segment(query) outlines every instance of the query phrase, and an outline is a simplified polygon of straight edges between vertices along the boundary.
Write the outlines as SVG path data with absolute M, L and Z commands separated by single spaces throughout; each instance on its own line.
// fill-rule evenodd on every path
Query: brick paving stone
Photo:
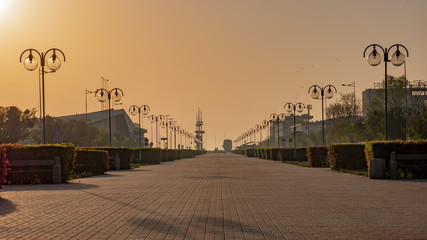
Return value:
M 408 181 L 374 180 L 363 177 L 339 173 L 326 169 L 306 168 L 265 160 L 229 154 L 207 154 L 193 158 L 143 167 L 133 170 L 111 171 L 105 175 L 75 180 L 67 184 L 6 186 L 0 194 L 0 239 L 427 239 L 427 180 Z

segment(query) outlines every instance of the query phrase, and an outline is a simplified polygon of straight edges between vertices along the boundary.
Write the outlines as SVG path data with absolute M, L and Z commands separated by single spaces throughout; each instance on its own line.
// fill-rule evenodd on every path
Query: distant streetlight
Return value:
M 270 148 L 270 138 L 269 129 L 270 121 L 266 120 L 263 120 L 262 125 L 262 127 L 267 129 L 267 133 L 266 134 L 268 137 L 268 148 Z
M 88 122 L 88 112 L 87 108 L 88 110 L 87 103 L 87 95 L 89 94 L 93 94 L 96 92 L 94 91 L 88 91 L 90 90 L 85 89 L 85 111 L 86 125 Z
M 109 91 L 109 90 L 102 88 L 96 90 L 95 95 L 97 98 L 99 102 L 103 103 L 108 100 L 109 120 L 109 145 L 111 148 L 112 144 L 112 136 L 111 117 L 111 101 L 112 99 L 115 103 L 119 102 L 124 95 L 123 91 L 119 88 L 114 88 Z
M 143 118 L 141 122 L 141 112 L 143 115 L 147 115 L 148 114 L 150 110 L 149 106 L 145 105 L 140 106 L 134 105 L 133 105 L 129 108 L 129 112 L 133 115 L 134 115 L 138 114 L 138 118 L 139 120 L 138 125 L 139 129 L 139 161 L 141 161 L 141 150 L 142 146 L 141 133 L 141 129 L 143 126 Z
M 156 115 L 151 115 L 149 118 L 151 123 L 156 123 L 156 147 L 159 147 L 158 134 L 158 122 L 162 122 L 165 121 L 165 117 L 162 115 L 154 116 Z
M 262 143 L 262 125 L 258 124 L 255 126 L 255 129 L 258 133 L 259 131 L 259 139 L 260 139 L 259 141 L 260 147 Z
M 45 72 L 44 68 L 46 64 L 48 68 L 54 72 L 61 67 L 61 61 L 56 54 L 58 51 L 62 56 L 65 63 L 65 56 L 63 52 L 59 49 L 55 48 L 52 48 L 48 50 L 47 49 L 46 53 L 41 52 L 41 53 L 34 49 L 27 49 L 22 52 L 20 56 L 20 62 L 22 62 L 22 58 L 25 52 L 29 52 L 28 57 L 24 59 L 23 64 L 26 69 L 30 71 L 35 70 L 38 66 L 38 60 L 34 57 L 32 53 L 35 52 L 39 56 L 41 68 L 42 84 L 42 105 L 43 118 L 42 122 L 43 132 L 43 143 L 46 144 L 46 132 L 45 109 L 45 90 L 44 77 L 45 73 L 49 73 L 50 72 Z M 46 62 L 46 56 L 50 51 L 52 54 Z
M 321 97 L 322 103 L 322 142 L 324 146 L 325 144 L 324 124 L 324 98 L 330 99 L 334 96 L 334 92 L 337 93 L 337 92 L 336 88 L 332 85 L 327 85 L 324 87 L 323 88 L 317 85 L 312 85 L 308 90 L 308 92 L 314 100 L 315 99 L 319 99 L 319 97 Z
M 342 84 L 341 86 L 353 87 L 353 110 L 356 116 L 356 96 L 355 85 L 355 81 L 351 82 L 353 83 L 347 84 Z
M 284 120 L 286 117 L 286 115 L 282 113 L 279 114 L 273 113 L 270 115 L 270 119 L 272 122 L 276 121 L 277 125 L 277 132 L 278 136 L 277 137 L 278 142 L 277 144 L 279 149 L 280 147 L 280 131 L 279 124 L 280 120 Z
M 368 56 L 368 63 L 372 66 L 378 66 L 381 62 L 381 55 L 377 52 L 376 48 L 381 49 L 384 55 L 383 59 L 385 66 L 385 72 L 384 89 L 385 107 L 384 105 L 385 111 L 385 140 L 388 140 L 388 125 L 387 100 L 387 62 L 391 62 L 394 66 L 400 66 L 405 63 L 405 55 L 399 51 L 399 47 L 404 48 L 406 52 L 406 56 L 410 57 L 408 51 L 406 47 L 400 44 L 395 44 L 388 48 L 384 48 L 377 44 L 371 44 L 366 47 L 363 53 L 363 57 L 365 57 L 367 49 L 373 48 L 372 52 Z M 390 49 L 396 48 L 396 52 L 392 55 L 390 60 L 389 57 Z
M 307 134 L 310 134 L 310 128 L 309 130 L 310 124 L 310 110 L 312 109 L 312 105 L 310 104 L 308 104 L 307 107 L 307 112 L 308 110 L 307 115 Z
M 284 105 L 285 110 L 289 113 L 291 113 L 293 110 L 293 132 L 294 140 L 293 138 L 294 144 L 294 159 L 296 162 L 296 112 L 297 110 L 300 114 L 305 108 L 305 106 L 303 103 L 299 102 L 294 104 L 289 102 Z
M 160 123 L 162 124 L 160 124 L 162 128 L 165 128 L 166 135 L 165 142 L 165 148 L 168 149 L 169 147 L 169 127 L 170 123 L 168 117 L 170 116 L 168 115 L 163 115 L 165 119 Z

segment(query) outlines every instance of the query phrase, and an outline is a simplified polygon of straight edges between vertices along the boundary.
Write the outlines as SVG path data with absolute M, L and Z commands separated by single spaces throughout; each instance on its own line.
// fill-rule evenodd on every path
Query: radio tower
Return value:
M 203 134 L 205 133 L 202 128 L 203 124 L 202 115 L 202 111 L 199 107 L 197 114 L 196 115 L 196 129 L 195 134 L 196 132 L 196 138 L 200 141 L 197 141 L 197 150 L 203 150 Z

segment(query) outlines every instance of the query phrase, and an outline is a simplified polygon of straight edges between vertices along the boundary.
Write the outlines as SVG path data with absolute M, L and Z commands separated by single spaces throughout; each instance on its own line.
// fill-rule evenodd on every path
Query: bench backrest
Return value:
M 394 158 L 394 160 L 398 161 L 401 160 L 427 160 L 427 154 L 416 154 L 418 153 L 410 154 L 397 154 L 394 152 L 392 152 L 391 157 L 391 159 Z
M 10 165 L 13 167 L 17 167 L 42 166 L 54 166 L 55 164 L 55 160 L 53 159 L 41 159 L 39 160 L 13 160 L 9 161 Z

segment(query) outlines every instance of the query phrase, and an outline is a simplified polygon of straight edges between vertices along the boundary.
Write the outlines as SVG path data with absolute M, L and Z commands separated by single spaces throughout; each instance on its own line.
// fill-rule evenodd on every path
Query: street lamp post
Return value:
M 355 81 L 351 82 L 353 83 L 347 84 L 342 84 L 341 86 L 353 87 L 353 110 L 356 116 L 356 96 L 355 85 Z
M 119 102 L 124 95 L 123 91 L 119 88 L 114 88 L 109 91 L 109 90 L 102 88 L 98 89 L 97 89 L 95 93 L 95 97 L 97 97 L 98 101 L 102 103 L 108 100 L 109 120 L 109 145 L 111 148 L 112 144 L 112 133 L 111 114 L 111 99 L 115 102 Z
M 85 114 L 86 121 L 86 125 L 88 122 L 88 118 L 87 114 L 88 116 L 88 112 L 87 108 L 88 110 L 87 103 L 87 95 L 90 94 L 95 93 L 95 91 L 90 91 L 86 89 L 85 90 L 85 112 L 86 116 Z
M 151 115 L 149 118 L 151 123 L 156 123 L 156 147 L 159 147 L 158 134 L 158 123 L 159 121 L 162 122 L 166 119 L 165 118 L 163 115 L 154 116 L 156 115 Z
M 278 148 L 280 148 L 280 130 L 279 126 L 280 120 L 284 120 L 286 116 L 284 116 L 286 115 L 282 113 L 280 114 L 272 113 L 270 116 L 271 122 L 276 121 L 277 125 L 277 130 L 278 138 L 277 136 L 278 144 L 277 142 Z
M 65 63 L 65 54 L 59 49 L 55 48 L 51 48 L 44 53 L 42 51 L 41 53 L 34 49 L 27 49 L 22 52 L 20 56 L 20 62 L 22 62 L 22 58 L 25 52 L 29 52 L 28 57 L 24 59 L 23 64 L 26 69 L 30 71 L 35 70 L 38 66 L 38 60 L 34 57 L 32 53 L 35 52 L 39 56 L 41 68 L 42 84 L 42 105 L 43 118 L 42 122 L 43 132 L 43 143 L 46 144 L 46 132 L 45 109 L 45 89 L 44 78 L 45 72 L 44 68 L 47 63 L 47 67 L 54 72 L 59 69 L 61 65 L 61 61 L 56 54 L 58 51 L 62 56 Z M 53 54 L 49 58 L 46 63 L 46 56 L 50 51 Z
M 267 129 L 267 133 L 266 134 L 268 137 L 268 143 L 267 141 L 268 145 L 268 148 L 270 148 L 270 138 L 269 129 L 270 121 L 266 120 L 263 120 L 262 124 L 263 128 L 266 128 Z
M 291 113 L 293 110 L 293 124 L 294 148 L 294 159 L 296 162 L 296 112 L 297 110 L 300 114 L 305 108 L 305 106 L 304 104 L 300 102 L 294 104 L 287 102 L 284 106 L 285 110 L 289 113 Z
M 334 96 L 334 92 L 337 93 L 337 92 L 336 88 L 332 85 L 327 85 L 324 87 L 323 88 L 317 85 L 313 85 L 309 88 L 308 92 L 314 100 L 315 99 L 319 99 L 319 97 L 321 97 L 322 105 L 322 142 L 324 146 L 325 144 L 324 124 L 324 98 L 329 99 L 330 99 Z M 311 89 L 311 93 L 310 91 Z
M 385 106 L 384 105 L 385 113 L 385 140 L 388 140 L 388 124 L 387 120 L 388 116 L 387 109 L 387 62 L 391 62 L 394 66 L 401 66 L 405 61 L 405 55 L 399 51 L 399 47 L 404 48 L 406 52 L 406 56 L 410 57 L 408 51 L 406 47 L 400 44 L 395 44 L 391 46 L 387 49 L 377 44 L 371 44 L 366 47 L 363 53 L 363 57 L 365 57 L 367 49 L 373 48 L 372 52 L 368 56 L 368 63 L 372 66 L 378 66 L 381 62 L 381 55 L 377 52 L 376 48 L 381 49 L 384 55 L 383 62 L 384 60 L 385 68 L 384 90 Z M 389 57 L 390 49 L 396 48 L 396 52 L 392 55 L 390 60 Z
M 308 104 L 307 107 L 307 133 L 309 136 L 310 132 L 310 128 L 309 130 L 310 124 L 310 110 L 312 109 L 312 105 L 310 104 Z
M 138 120 L 139 145 L 139 161 L 141 161 L 141 150 L 142 146 L 141 135 L 141 129 L 143 126 L 143 118 L 141 122 L 141 112 L 143 115 L 147 115 L 148 114 L 150 110 L 149 106 L 145 105 L 140 106 L 134 105 L 133 105 L 129 108 L 129 112 L 133 115 L 139 114 L 138 115 Z

